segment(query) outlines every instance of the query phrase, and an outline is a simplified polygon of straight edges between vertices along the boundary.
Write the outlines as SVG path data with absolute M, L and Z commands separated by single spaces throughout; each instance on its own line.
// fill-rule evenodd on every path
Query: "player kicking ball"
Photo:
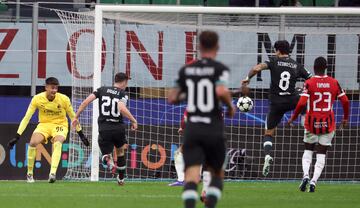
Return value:
M 99 133 L 98 143 L 103 156 L 102 159 L 103 164 L 108 166 L 108 167 L 113 173 L 117 173 L 117 179 L 118 185 L 124 185 L 124 181 L 126 172 L 126 162 L 125 153 L 127 148 L 128 142 L 126 138 L 126 126 L 123 120 L 123 116 L 129 119 L 131 123 L 131 130 L 136 130 L 138 126 L 136 120 L 126 106 L 128 102 L 128 96 L 125 90 L 128 84 L 128 76 L 124 73 L 117 73 L 114 78 L 114 85 L 111 87 L 100 87 L 86 98 L 80 105 L 72 124 L 76 125 L 81 114 L 90 103 L 97 99 L 99 100 L 99 115 L 98 119 Z M 117 164 L 115 165 L 113 161 L 112 154 L 114 147 L 114 145 L 117 157 Z
M 306 191 L 308 183 L 310 182 L 309 192 L 315 192 L 316 183 L 320 176 L 325 165 L 326 152 L 331 145 L 332 140 L 335 134 L 335 119 L 332 106 L 337 97 L 339 98 L 343 107 L 344 113 L 340 128 L 342 128 L 346 126 L 348 122 L 349 110 L 349 101 L 346 95 L 340 86 L 337 80 L 326 75 L 325 72 L 327 65 L 326 59 L 322 57 L 315 58 L 314 67 L 315 76 L 305 82 L 303 92 L 294 112 L 288 123 L 291 127 L 293 121 L 294 121 L 305 106 L 309 102 L 309 107 L 306 114 L 305 123 L 304 142 L 305 148 L 302 159 L 303 179 L 299 187 L 302 192 Z M 315 147 L 317 152 L 313 176 L 310 181 L 309 172 Z
M 246 87 L 250 83 L 250 79 L 258 73 L 266 69 L 270 69 L 271 81 L 269 96 L 269 111 L 266 120 L 265 132 L 263 138 L 263 145 L 265 156 L 262 174 L 266 177 L 269 173 L 271 163 L 272 165 L 273 159 L 271 155 L 272 151 L 273 139 L 276 128 L 285 113 L 289 111 L 294 110 L 299 99 L 299 96 L 295 87 L 298 78 L 309 79 L 311 75 L 302 65 L 298 63 L 289 56 L 290 48 L 289 43 L 285 40 L 280 40 L 275 43 L 274 47 L 276 52 L 274 57 L 269 58 L 265 63 L 261 63 L 255 66 L 250 70 L 246 79 L 242 80 L 242 87 Z
M 45 92 L 39 93 L 33 97 L 25 115 L 18 128 L 15 138 L 9 141 L 8 146 L 11 149 L 17 143 L 28 124 L 33 114 L 34 114 L 37 109 L 39 113 L 39 122 L 31 137 L 27 153 L 27 160 L 28 164 L 27 173 L 27 183 L 35 183 L 33 175 L 34 164 L 36 155 L 36 146 L 41 143 L 47 144 L 49 140 L 53 143 L 53 150 L 51 158 L 51 167 L 48 182 L 53 184 L 56 180 L 56 173 L 58 166 L 60 160 L 63 142 L 65 141 L 68 133 L 68 121 L 66 115 L 71 119 L 75 118 L 75 114 L 69 98 L 65 95 L 58 92 L 59 81 L 53 77 L 48 77 L 45 82 Z M 85 146 L 89 146 L 89 142 L 81 130 L 80 125 L 76 125 L 76 130 Z

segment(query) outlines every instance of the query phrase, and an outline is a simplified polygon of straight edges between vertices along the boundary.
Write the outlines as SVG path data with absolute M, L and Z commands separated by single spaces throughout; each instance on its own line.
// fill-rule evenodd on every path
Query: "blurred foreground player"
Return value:
M 201 59 L 181 68 L 179 72 L 179 76 L 176 82 L 177 86 L 170 90 L 168 100 L 171 103 L 177 103 L 186 97 L 188 117 L 184 134 L 184 139 L 183 150 L 185 166 L 185 183 L 182 198 L 184 202 L 185 208 L 194 208 L 198 197 L 197 190 L 197 185 L 200 180 L 199 173 L 202 164 L 205 164 L 211 173 L 212 178 L 206 196 L 206 207 L 213 208 L 220 198 L 223 187 L 223 182 L 224 172 L 223 167 L 225 159 L 226 149 L 224 134 L 224 125 L 222 115 L 221 101 L 227 106 L 228 114 L 231 117 L 235 114 L 235 109 L 231 102 L 231 94 L 226 86 L 229 78 L 229 69 L 221 63 L 214 60 L 216 58 L 219 47 L 218 42 L 218 34 L 212 31 L 203 31 L 199 36 Z
M 184 170 L 183 147 L 182 143 L 179 148 L 175 151 L 174 156 L 174 160 L 175 168 L 177 175 L 177 181 L 174 182 L 169 184 L 169 186 L 183 186 L 184 184 L 184 176 L 185 178 Z M 200 197 L 201 201 L 205 201 L 206 195 L 206 193 L 210 184 L 211 179 L 211 175 L 210 171 L 206 170 L 206 166 L 204 171 L 204 169 L 203 168 L 202 175 L 202 181 L 203 183 L 201 195 Z M 180 127 L 177 132 L 181 135 L 182 135 L 185 129 L 185 125 L 187 121 L 187 111 L 185 110 L 182 117 Z

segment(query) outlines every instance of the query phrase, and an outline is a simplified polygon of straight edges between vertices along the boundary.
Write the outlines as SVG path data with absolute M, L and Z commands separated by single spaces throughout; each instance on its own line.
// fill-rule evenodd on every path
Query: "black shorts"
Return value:
M 286 112 L 291 111 L 295 109 L 300 97 L 298 96 L 294 96 L 287 98 L 287 100 L 285 102 L 278 99 L 279 100 L 270 101 L 269 110 L 268 114 L 266 118 L 266 129 L 272 129 L 276 128 L 279 123 L 280 123 L 283 116 Z
M 99 132 L 99 135 L 98 142 L 101 152 L 103 155 L 112 153 L 115 145 L 116 148 L 122 147 L 123 145 L 128 143 L 128 142 L 126 138 L 125 128 L 116 128 L 118 129 L 110 130 L 104 130 Z
M 225 159 L 226 149 L 226 143 L 223 132 L 223 127 L 217 128 L 215 127 L 211 128 L 207 128 L 201 127 L 201 123 L 193 126 L 187 125 L 184 137 L 183 152 L 184 161 L 185 165 L 185 169 L 191 166 L 204 164 L 212 168 L 216 171 L 222 170 Z

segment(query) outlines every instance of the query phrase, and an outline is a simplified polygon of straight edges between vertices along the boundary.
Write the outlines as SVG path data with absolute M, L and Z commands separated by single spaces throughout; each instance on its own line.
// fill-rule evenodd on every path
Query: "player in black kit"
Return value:
M 184 190 L 182 196 L 186 208 L 194 208 L 198 198 L 197 187 L 199 179 L 200 166 L 205 163 L 211 173 L 212 177 L 206 196 L 206 207 L 213 208 L 216 204 L 221 195 L 223 187 L 223 177 L 224 173 L 223 166 L 226 152 L 224 133 L 224 125 L 222 117 L 222 111 L 221 100 L 227 107 L 228 114 L 231 118 L 235 114 L 235 109 L 232 104 L 230 92 L 226 86 L 229 78 L 229 69 L 221 63 L 214 60 L 217 54 L 218 48 L 218 37 L 217 33 L 210 31 L 204 31 L 199 35 L 201 59 L 181 68 L 179 72 L 179 76 L 176 82 L 176 87 L 169 92 L 168 102 L 172 103 L 176 103 L 187 97 L 187 107 L 188 117 L 184 134 L 183 152 L 185 167 L 185 181 Z
M 289 44 L 286 40 L 280 40 L 275 43 L 274 47 L 276 51 L 275 56 L 270 58 L 265 63 L 261 63 L 253 67 L 248 74 L 247 78 L 242 81 L 242 86 L 246 86 L 250 83 L 250 79 L 262 70 L 269 69 L 271 76 L 271 82 L 269 94 L 269 110 L 266 121 L 265 133 L 263 139 L 263 144 L 265 155 L 265 159 L 263 169 L 263 175 L 267 176 L 269 172 L 270 164 L 274 161 L 270 154 L 271 154 L 273 138 L 276 126 L 279 124 L 284 114 L 289 111 L 294 110 L 300 97 L 295 85 L 298 79 L 299 78 L 308 79 L 311 77 L 311 73 L 305 69 L 302 65 L 296 62 L 296 61 L 289 57 L 289 53 L 290 49 Z
M 126 162 L 125 153 L 127 146 L 127 141 L 125 131 L 125 125 L 123 121 L 123 116 L 129 119 L 131 123 L 131 130 L 137 130 L 137 122 L 136 120 L 126 106 L 128 101 L 128 97 L 125 91 L 128 83 L 128 76 L 124 73 L 118 73 L 115 75 L 114 86 L 112 87 L 100 87 L 86 98 L 80 105 L 75 118 L 72 122 L 74 125 L 78 123 L 78 120 L 81 113 L 91 102 L 98 98 L 99 100 L 99 115 L 98 119 L 99 133 L 98 143 L 103 156 L 102 157 L 103 163 L 108 165 L 111 170 L 118 173 L 117 180 L 119 185 L 124 185 L 124 180 L 126 168 Z M 112 153 L 115 145 L 117 157 L 117 165 L 113 164 Z

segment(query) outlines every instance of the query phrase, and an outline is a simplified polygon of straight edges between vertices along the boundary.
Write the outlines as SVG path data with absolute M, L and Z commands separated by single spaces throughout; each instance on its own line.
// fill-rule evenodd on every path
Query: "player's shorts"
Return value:
M 114 146 L 117 148 L 119 148 L 128 143 L 126 136 L 125 127 L 121 127 L 113 130 L 107 130 L 99 131 L 99 135 L 98 142 L 100 149 L 103 155 L 105 154 L 109 154 L 113 152 Z
M 63 136 L 66 140 L 68 132 L 68 127 L 63 125 L 58 124 L 46 123 L 39 123 L 34 131 L 34 133 L 39 133 L 43 135 L 45 139 L 44 143 L 47 144 L 49 139 L 52 141 L 53 138 L 57 136 Z
M 185 165 L 185 169 L 191 166 L 204 164 L 212 168 L 216 171 L 222 170 L 225 159 L 226 151 L 225 139 L 222 128 L 213 127 L 210 129 L 205 128 L 203 124 L 197 124 L 195 125 L 187 125 L 184 137 L 183 152 L 184 161 Z
M 332 144 L 332 139 L 334 138 L 335 132 L 336 131 L 329 132 L 331 133 L 323 134 L 314 134 L 309 131 L 305 130 L 304 135 L 304 137 L 303 142 L 312 144 L 317 143 L 318 143 L 324 146 L 331 146 Z
M 275 102 L 271 102 L 271 103 L 269 106 L 269 110 L 268 114 L 266 118 L 266 124 L 265 129 L 272 129 L 276 128 L 279 123 L 280 123 L 282 119 L 284 114 L 287 112 L 295 109 L 299 99 L 299 96 L 295 96 L 291 98 L 290 97 L 288 102 L 279 103 Z

